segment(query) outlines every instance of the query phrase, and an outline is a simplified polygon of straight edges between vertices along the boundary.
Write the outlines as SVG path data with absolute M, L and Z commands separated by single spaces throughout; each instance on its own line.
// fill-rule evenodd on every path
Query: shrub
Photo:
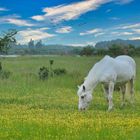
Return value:
M 39 74 L 38 72 L 39 75 L 39 78 L 43 80 L 48 79 L 49 73 L 49 72 L 48 68 L 43 66 L 43 68 L 42 66 L 39 70 Z
M 0 78 L 3 79 L 8 79 L 11 73 L 11 72 L 3 70 L 0 70 Z
M 53 69 L 54 75 L 61 75 L 66 74 L 66 69 L 62 68 L 58 68 L 54 70 Z

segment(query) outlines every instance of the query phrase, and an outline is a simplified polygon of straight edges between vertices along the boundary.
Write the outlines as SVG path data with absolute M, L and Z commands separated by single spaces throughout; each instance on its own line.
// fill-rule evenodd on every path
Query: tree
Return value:
M 100 48 L 98 49 L 97 47 L 96 52 L 96 54 L 99 55 L 107 55 L 108 54 L 108 50 L 105 48 Z
M 41 40 L 40 40 L 36 43 L 35 47 L 37 48 L 41 48 L 43 45 Z
M 33 49 L 35 45 L 34 44 L 34 40 L 31 39 L 28 44 L 28 47 L 32 49 L 32 47 Z
M 7 53 L 10 48 L 16 43 L 15 35 L 17 34 L 17 31 L 12 29 L 13 30 L 9 30 L 9 31 L 4 33 L 3 37 L 0 37 L 0 53 Z
M 124 51 L 122 46 L 117 44 L 113 44 L 110 48 L 109 46 L 109 50 L 108 50 L 110 55 L 115 56 L 121 55 L 125 52 L 122 51 Z
M 134 46 L 130 44 L 128 47 L 128 55 L 130 55 L 130 56 L 135 54 L 135 46 Z
M 93 55 L 94 49 L 93 47 L 89 46 L 85 47 L 84 47 L 80 54 L 80 55 L 84 55 L 88 56 Z

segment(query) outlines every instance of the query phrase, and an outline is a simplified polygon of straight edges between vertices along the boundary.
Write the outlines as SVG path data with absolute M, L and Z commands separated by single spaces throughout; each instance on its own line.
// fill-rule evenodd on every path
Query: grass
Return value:
M 1 59 L 4 68 L 12 73 L 9 79 L 1 79 L 0 82 L 0 139 L 3 140 L 68 140 L 86 140 L 84 139 L 93 140 L 139 140 L 140 138 L 140 88 L 139 84 L 140 78 L 140 58 L 136 57 L 135 59 L 137 64 L 137 77 L 135 83 L 135 105 L 133 108 L 128 101 L 127 104 L 122 110 L 120 107 L 120 94 L 116 92 L 114 94 L 114 99 L 115 107 L 113 111 L 109 113 L 107 111 L 107 104 L 102 92 L 101 86 L 100 85 L 95 89 L 94 93 L 94 98 L 87 112 L 79 112 L 77 108 L 78 102 L 78 98 L 76 94 L 77 89 L 77 85 L 82 83 L 84 78 L 93 65 L 97 61 L 101 58 L 97 57 L 68 57 L 63 56 L 55 57 L 32 57 L 24 56 L 26 57 L 12 58 Z M 49 62 L 50 58 L 54 60 L 54 68 L 65 68 L 68 72 L 66 75 L 53 77 L 48 80 L 44 81 L 39 80 L 38 75 L 38 71 L 40 67 L 45 66 L 49 66 Z

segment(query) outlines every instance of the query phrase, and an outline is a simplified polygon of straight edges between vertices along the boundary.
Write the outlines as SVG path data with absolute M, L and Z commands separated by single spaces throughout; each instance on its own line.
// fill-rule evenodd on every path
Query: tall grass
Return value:
M 76 93 L 77 89 L 77 85 L 82 83 L 84 78 L 93 65 L 101 58 L 99 57 L 74 57 L 69 56 L 49 57 L 26 57 L 12 58 L 2 59 L 3 68 L 10 71 L 12 74 L 9 79 L 0 79 L 0 139 L 5 140 L 52 140 L 56 139 L 67 140 L 83 140 L 87 139 L 96 140 L 100 139 L 115 140 L 133 140 L 140 140 L 140 88 L 139 84 L 140 78 L 140 58 L 136 57 L 135 59 L 137 64 L 137 77 L 135 83 L 135 105 L 133 108 L 127 101 L 127 105 L 122 109 L 120 107 L 120 94 L 116 92 L 114 94 L 114 98 L 115 108 L 112 112 L 108 113 L 106 112 L 107 104 L 105 99 L 100 85 L 95 89 L 94 93 L 94 99 L 90 106 L 88 111 L 84 112 L 79 112 L 77 109 L 78 98 Z M 43 66 L 49 66 L 49 62 L 50 58 L 54 60 L 54 64 L 53 68 L 65 68 L 68 74 L 60 76 L 56 76 L 45 81 L 39 80 L 38 73 L 39 68 Z

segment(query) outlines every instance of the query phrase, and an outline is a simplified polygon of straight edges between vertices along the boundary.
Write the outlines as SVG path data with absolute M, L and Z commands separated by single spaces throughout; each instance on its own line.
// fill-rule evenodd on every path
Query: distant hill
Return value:
M 58 44 L 54 45 L 56 44 L 52 45 L 44 45 L 40 47 L 35 47 L 35 46 L 31 48 L 28 47 L 28 45 L 21 45 L 19 44 L 13 47 L 9 50 L 8 54 L 22 54 L 20 55 L 29 54 L 43 54 L 41 55 L 48 54 L 76 54 L 82 50 L 82 47 L 78 46 L 80 47 L 76 47 L 68 45 L 56 45 Z
M 83 48 L 83 46 L 77 46 L 79 47 L 75 46 L 77 47 L 70 45 L 62 45 L 56 44 L 52 45 L 51 43 L 51 45 L 47 45 L 43 44 L 39 47 L 38 47 L 34 45 L 33 47 L 29 47 L 29 45 L 23 45 L 19 44 L 14 46 L 8 51 L 8 54 L 13 54 L 11 55 L 15 54 L 20 55 L 33 54 L 31 55 L 36 54 L 42 55 L 51 54 L 56 54 L 60 55 L 67 54 L 80 54 L 80 53 Z M 130 45 L 130 44 L 136 47 L 136 48 L 140 47 L 140 40 L 128 40 L 116 39 L 118 40 L 104 41 L 98 42 L 95 46 L 95 48 L 100 49 L 104 48 L 105 49 L 106 49 L 114 44 L 118 44 L 124 46 Z
M 132 45 L 136 47 L 140 47 L 140 40 L 127 40 L 117 39 L 115 40 L 108 41 L 104 41 L 98 42 L 95 46 L 95 48 L 107 48 L 113 45 L 113 44 L 117 44 L 126 46 L 131 44 Z

